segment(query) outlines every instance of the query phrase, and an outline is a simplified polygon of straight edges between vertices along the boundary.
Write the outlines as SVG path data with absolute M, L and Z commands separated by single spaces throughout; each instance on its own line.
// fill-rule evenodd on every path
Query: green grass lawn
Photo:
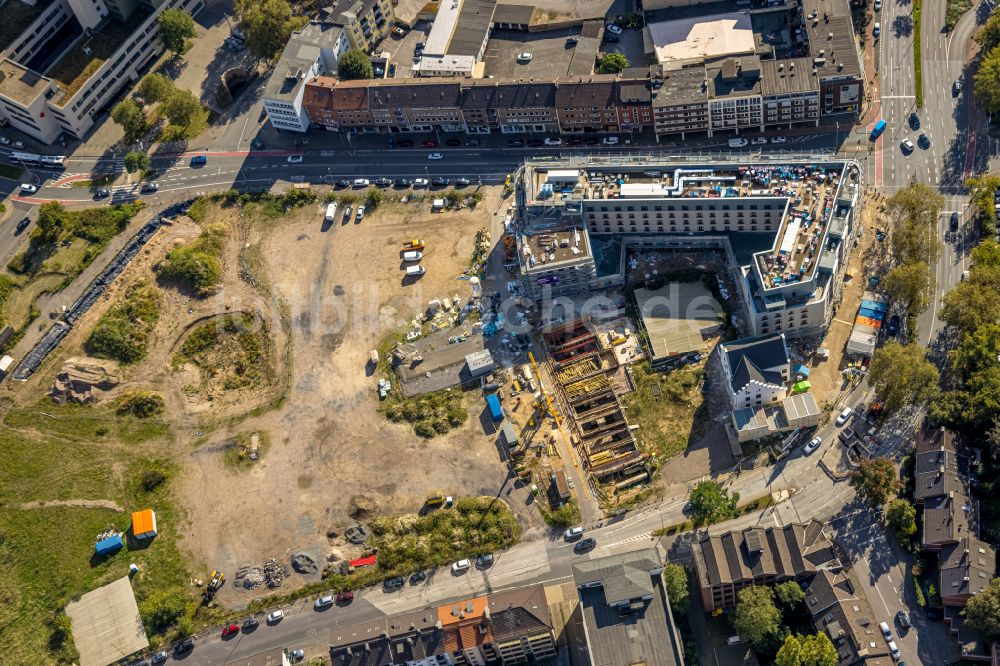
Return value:
M 189 616 L 199 606 L 188 583 L 188 571 L 177 545 L 177 519 L 170 497 L 171 468 L 156 455 L 171 438 L 165 422 L 115 417 L 111 407 L 59 406 L 45 399 L 34 405 L 5 413 L 0 437 L 0 549 L 0 600 L 0 645 L 4 645 L 4 660 L 14 664 L 49 664 L 72 659 L 72 653 L 49 644 L 52 631 L 50 624 L 69 600 L 128 573 L 128 565 L 135 562 L 141 570 L 132 580 L 138 602 L 148 621 L 152 607 L 164 593 L 184 598 Z M 102 562 L 91 561 L 96 534 L 111 526 L 126 531 L 133 510 L 150 507 L 157 511 L 159 535 L 148 548 L 122 551 Z M 104 500 L 116 503 L 121 509 L 52 505 L 51 501 Z M 143 485 L 143 478 L 157 480 L 163 474 L 163 483 Z M 150 640 L 159 644 L 165 637 L 153 635 Z
M 640 425 L 639 436 L 645 448 L 657 454 L 661 464 L 673 456 L 683 452 L 691 439 L 702 432 L 707 415 L 703 414 L 703 397 L 699 389 L 704 372 L 700 366 L 691 366 L 664 373 L 652 371 L 648 361 L 631 366 L 637 390 L 624 396 L 622 400 L 629 423 Z M 659 386 L 659 397 L 654 393 L 654 384 Z

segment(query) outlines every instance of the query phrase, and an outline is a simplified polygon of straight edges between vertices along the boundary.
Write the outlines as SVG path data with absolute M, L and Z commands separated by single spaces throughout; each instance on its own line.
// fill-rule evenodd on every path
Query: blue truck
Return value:
M 499 397 L 496 393 L 492 393 L 486 396 L 486 401 L 494 421 L 502 421 L 504 416 L 500 403 Z

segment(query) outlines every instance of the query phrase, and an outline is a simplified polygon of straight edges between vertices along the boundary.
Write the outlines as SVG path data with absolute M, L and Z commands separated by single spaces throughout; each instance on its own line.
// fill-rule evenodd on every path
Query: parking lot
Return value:
M 413 56 L 417 42 L 426 41 L 430 26 L 428 22 L 420 21 L 400 39 L 390 34 L 383 40 L 377 49 L 390 53 L 390 63 L 397 65 L 393 78 L 404 78 L 412 76 Z
M 566 76 L 569 72 L 577 45 L 570 42 L 569 37 L 579 35 L 579 28 L 575 28 L 535 34 L 504 30 L 495 30 L 489 41 L 484 58 L 486 76 L 498 79 L 522 78 L 551 79 Z M 531 61 L 518 60 L 517 55 L 524 52 L 532 53 Z

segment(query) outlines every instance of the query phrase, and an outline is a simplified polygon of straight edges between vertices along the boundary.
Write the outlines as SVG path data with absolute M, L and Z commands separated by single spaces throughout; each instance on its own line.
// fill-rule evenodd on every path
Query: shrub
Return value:
M 161 414 L 165 409 L 165 403 L 163 397 L 158 393 L 151 391 L 136 391 L 124 395 L 119 399 L 116 408 L 116 413 L 121 416 L 133 416 L 139 418 L 147 418 Z
M 222 264 L 220 259 L 226 232 L 224 225 L 215 224 L 207 226 L 195 241 L 170 251 L 157 269 L 157 274 L 161 279 L 180 283 L 200 295 L 206 295 L 218 284 L 222 274 Z
M 143 471 L 141 477 L 141 484 L 143 489 L 147 492 L 152 492 L 162 484 L 167 479 L 167 475 L 162 469 L 156 468 L 150 468 Z
M 414 423 L 414 431 L 418 436 L 430 439 L 435 436 L 437 432 L 433 424 L 430 420 L 424 420 Z
M 145 356 L 148 338 L 159 317 L 160 299 L 157 290 L 148 283 L 140 282 L 130 288 L 120 302 L 107 311 L 96 324 L 85 344 L 88 353 L 96 357 L 113 359 L 126 364 L 136 362 Z

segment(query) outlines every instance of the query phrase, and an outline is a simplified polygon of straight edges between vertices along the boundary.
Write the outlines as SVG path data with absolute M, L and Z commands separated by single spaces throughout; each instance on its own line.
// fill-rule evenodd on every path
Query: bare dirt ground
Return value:
M 467 266 L 473 247 L 473 231 L 482 225 L 498 200 L 493 194 L 474 211 L 431 214 L 427 204 L 388 204 L 360 223 L 324 225 L 319 206 L 310 206 L 279 221 L 261 247 L 273 289 L 286 308 L 291 324 L 292 355 L 291 386 L 282 407 L 209 434 L 209 442 L 189 454 L 179 492 L 190 517 L 185 544 L 197 560 L 228 571 L 272 557 L 287 563 L 291 553 L 304 551 L 320 562 L 331 552 L 343 553 L 342 546 L 327 539 L 330 528 L 340 533 L 351 521 L 352 500 L 361 495 L 379 514 L 417 510 L 430 492 L 440 489 L 455 496 L 496 493 L 505 475 L 495 447 L 474 417 L 449 435 L 428 441 L 417 438 L 408 424 L 393 425 L 377 413 L 376 377 L 365 376 L 370 351 L 384 336 L 406 324 L 430 299 L 458 293 L 467 298 L 469 284 L 455 279 Z M 245 473 L 223 471 L 223 445 L 238 429 L 268 432 L 274 444 L 261 463 Z M 418 237 L 428 243 L 423 263 L 428 273 L 416 281 L 402 277 L 401 242 Z M 251 593 L 226 586 L 221 600 L 236 604 L 249 599 Z M 253 522 L 253 539 L 243 538 L 242 524 Z M 481 406 L 470 400 L 470 411 L 477 415 Z M 294 575 L 287 584 L 292 586 L 306 579 Z

